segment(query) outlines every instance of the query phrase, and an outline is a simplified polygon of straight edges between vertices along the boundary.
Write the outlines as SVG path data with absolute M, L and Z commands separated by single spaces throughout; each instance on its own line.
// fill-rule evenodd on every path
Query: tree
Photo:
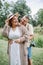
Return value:
M 30 24 L 34 25 L 32 26 L 37 26 L 38 24 L 38 22 L 34 19 L 31 17 L 30 22 Z
M 13 6 L 13 10 L 12 8 L 13 13 L 20 12 L 18 13 L 22 16 L 21 17 L 27 14 L 30 14 L 31 12 L 30 8 L 26 5 L 26 1 L 24 0 L 17 0 L 17 1 Z
M 0 11 L 0 27 L 3 27 L 5 23 L 5 21 L 7 17 L 7 16 L 9 13 L 9 4 L 6 2 L 2 3 L 2 0 L 0 4 L 1 6 Z M 1 5 L 1 4 L 2 4 L 3 5 Z
M 2 4 L 1 0 L 0 1 L 0 9 L 2 5 Z
M 37 15 L 37 20 L 39 25 L 40 24 L 42 27 L 43 25 L 43 9 L 39 9 L 39 10 L 36 15 Z
M 3 27 L 5 23 L 5 21 L 7 17 L 7 14 L 8 16 L 10 12 L 14 13 L 19 12 L 19 13 L 21 16 L 20 15 L 19 19 L 23 16 L 28 14 L 28 16 L 31 12 L 30 8 L 26 5 L 26 1 L 24 0 L 16 0 L 18 1 L 14 3 L 13 0 L 10 4 L 4 0 L 3 1 L 4 3 L 1 2 L 0 5 L 1 5 L 0 8 L 1 6 L 0 11 L 0 27 Z M 12 6 L 12 4 L 13 4 L 13 5 Z

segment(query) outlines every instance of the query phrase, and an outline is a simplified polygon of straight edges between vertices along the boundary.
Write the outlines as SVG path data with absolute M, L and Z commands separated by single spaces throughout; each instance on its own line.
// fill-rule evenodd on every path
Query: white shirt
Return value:
M 26 27 L 28 31 L 29 36 L 34 34 L 33 31 L 33 26 L 31 24 L 27 23 Z M 30 40 L 28 40 L 27 47 L 31 46 L 30 45 Z

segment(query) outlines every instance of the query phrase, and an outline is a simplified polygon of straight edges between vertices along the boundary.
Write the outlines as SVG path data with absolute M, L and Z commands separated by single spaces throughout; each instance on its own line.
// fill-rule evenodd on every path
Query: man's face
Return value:
M 21 24 L 25 25 L 25 27 L 28 22 L 28 19 L 25 17 L 24 16 L 21 20 Z

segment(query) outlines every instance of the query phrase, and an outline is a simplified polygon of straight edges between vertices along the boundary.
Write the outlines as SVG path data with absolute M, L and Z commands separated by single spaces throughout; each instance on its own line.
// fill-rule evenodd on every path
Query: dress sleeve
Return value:
M 2 34 L 3 36 L 8 38 L 8 36 L 9 26 L 7 26 L 6 23 L 3 29 Z

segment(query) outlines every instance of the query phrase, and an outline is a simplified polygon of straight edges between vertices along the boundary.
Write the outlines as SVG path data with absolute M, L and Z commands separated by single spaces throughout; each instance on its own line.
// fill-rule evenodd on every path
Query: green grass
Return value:
M 39 33 L 35 34 L 34 39 L 36 46 L 37 47 L 42 48 L 43 46 L 43 35 L 41 34 L 37 34 Z
M 6 38 L 2 35 L 2 30 L 4 29 L 0 28 L 0 39 L 3 40 L 1 39 L 6 40 L 8 39 Z
M 38 45 L 36 47 L 32 48 L 32 59 L 33 65 L 43 65 L 43 48 L 38 48 L 39 46 L 39 41 L 41 45 L 43 44 L 43 33 L 42 35 L 43 30 L 43 27 L 42 30 L 42 31 L 39 31 L 42 29 L 40 28 L 38 28 L 39 30 L 34 30 L 36 31 L 35 34 L 35 38 L 34 39 L 37 45 L 38 42 Z M 8 61 L 7 48 L 7 39 L 4 37 L 3 37 L 1 33 L 2 33 L 2 29 L 0 29 L 0 65 L 8 65 Z M 41 40 L 38 40 L 39 37 Z M 40 32 L 41 32 L 42 33 L 38 33 Z M 37 32 L 37 33 L 36 34 L 36 32 Z M 41 44 L 41 43 L 42 43 L 42 44 Z
M 32 48 L 32 57 L 33 65 L 43 65 L 43 48 Z
M 34 47 L 36 48 L 32 48 L 32 59 L 33 65 L 43 65 L 43 48 L 38 48 Z M 7 41 L 3 40 L 0 40 L 0 65 L 8 65 L 8 61 L 7 48 Z
M 0 65 L 8 65 L 8 56 L 6 50 L 7 52 L 7 41 L 1 40 L 0 41 Z

